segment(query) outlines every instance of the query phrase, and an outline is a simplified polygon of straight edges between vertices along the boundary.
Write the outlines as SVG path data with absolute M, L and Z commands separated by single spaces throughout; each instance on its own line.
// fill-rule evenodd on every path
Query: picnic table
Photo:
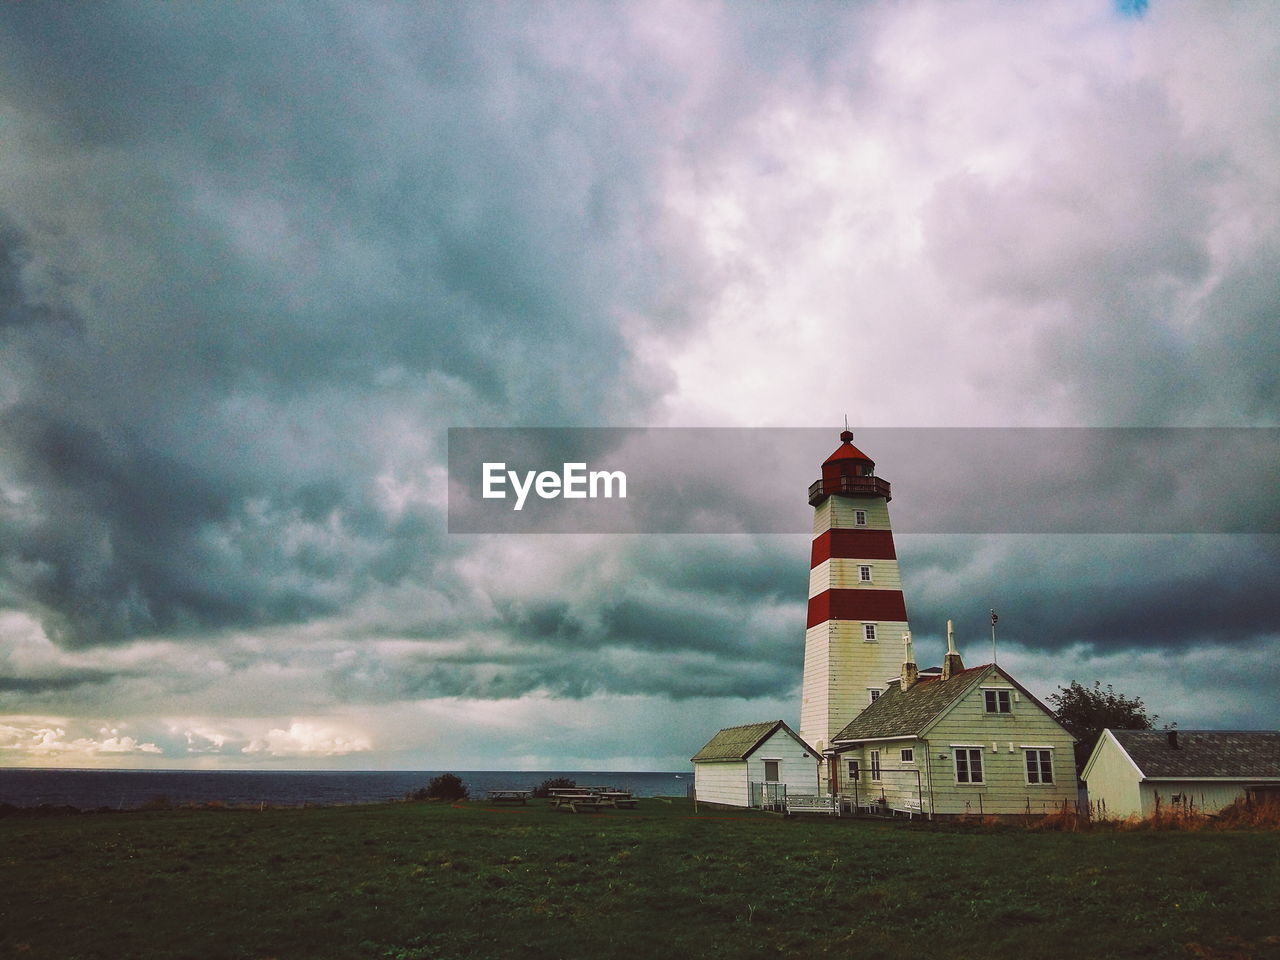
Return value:
M 567 809 L 575 813 L 585 809 L 596 813 L 601 807 L 634 808 L 638 802 L 630 792 L 602 786 L 549 788 L 548 795 L 553 807 Z
M 532 790 L 510 789 L 491 789 L 486 791 L 486 796 L 488 800 L 496 803 L 508 802 L 526 804 L 528 799 L 532 796 Z
M 585 810 L 596 813 L 605 803 L 597 794 L 583 791 L 570 792 L 566 791 L 558 791 L 551 794 L 550 798 L 553 806 L 559 809 L 566 809 L 575 814 Z

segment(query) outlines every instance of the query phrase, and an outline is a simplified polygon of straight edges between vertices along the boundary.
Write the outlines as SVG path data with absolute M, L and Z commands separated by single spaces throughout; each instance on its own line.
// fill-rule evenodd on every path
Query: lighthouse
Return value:
M 885 688 L 887 680 L 900 672 L 904 636 L 910 633 L 889 516 L 890 483 L 875 475 L 875 463 L 853 444 L 853 434 L 847 429 L 840 434 L 841 446 L 822 464 L 821 477 L 809 487 L 809 502 L 814 510 L 801 711 L 801 738 L 820 751 Z

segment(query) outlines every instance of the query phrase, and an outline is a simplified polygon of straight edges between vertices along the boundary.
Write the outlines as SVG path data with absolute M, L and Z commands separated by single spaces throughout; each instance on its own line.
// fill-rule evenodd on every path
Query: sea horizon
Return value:
M 349 770 L 157 769 L 22 767 L 0 767 L 0 803 L 16 807 L 65 806 L 85 810 L 128 810 L 159 803 L 292 806 L 372 803 L 402 800 L 408 793 L 426 786 L 432 777 L 445 773 L 457 774 L 476 800 L 492 789 L 533 789 L 547 779 L 565 777 L 586 784 L 598 782 L 630 791 L 637 797 L 684 796 L 693 771 L 581 770 L 469 770 L 457 769 Z

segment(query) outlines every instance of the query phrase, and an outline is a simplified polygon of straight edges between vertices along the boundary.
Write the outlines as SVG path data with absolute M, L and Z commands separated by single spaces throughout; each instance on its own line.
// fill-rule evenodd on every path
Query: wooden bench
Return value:
M 795 796 L 789 795 L 786 799 L 784 808 L 786 815 L 809 814 L 838 815 L 838 806 L 835 798 L 828 796 Z

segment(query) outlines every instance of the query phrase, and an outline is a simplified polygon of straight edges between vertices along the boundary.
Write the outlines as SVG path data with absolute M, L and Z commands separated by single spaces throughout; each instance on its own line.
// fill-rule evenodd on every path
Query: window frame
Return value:
M 982 786 L 986 784 L 984 764 L 983 760 L 984 746 L 952 746 L 953 773 L 954 781 L 957 785 L 966 786 Z M 965 779 L 961 779 L 961 754 L 965 754 L 964 761 Z M 977 779 L 972 778 L 976 767 Z
M 781 782 L 781 759 L 762 759 L 764 770 L 763 774 L 765 783 L 776 783 Z M 770 765 L 773 765 L 773 779 L 770 778 Z
M 1056 782 L 1054 772 L 1054 751 L 1052 747 L 1025 746 L 1022 748 L 1024 755 L 1024 763 L 1023 768 L 1025 783 L 1029 786 L 1053 786 Z M 1035 762 L 1037 779 L 1032 779 L 1032 755 L 1036 755 Z M 1047 770 L 1048 779 L 1043 778 Z
M 847 761 L 847 771 L 849 782 L 856 782 L 860 781 L 861 767 L 859 758 L 854 758 Z
M 873 570 L 871 564 L 858 564 L 859 578 L 858 583 L 873 583 Z
M 869 778 L 871 782 L 882 782 L 882 769 L 880 751 L 879 749 L 869 751 Z
M 984 688 L 984 712 L 989 715 L 1013 715 L 1012 707 L 1013 703 L 1012 690 L 1007 688 Z
M 867 512 L 864 510 L 854 510 L 854 525 L 863 526 L 867 525 Z
M 869 704 L 875 702 L 883 693 L 883 689 L 874 687 L 872 688 L 868 688 Z
M 914 755 L 914 748 L 901 748 L 900 753 L 900 762 L 904 764 L 915 764 Z
M 878 642 L 877 631 L 877 623 L 863 623 L 864 635 L 864 642 Z

